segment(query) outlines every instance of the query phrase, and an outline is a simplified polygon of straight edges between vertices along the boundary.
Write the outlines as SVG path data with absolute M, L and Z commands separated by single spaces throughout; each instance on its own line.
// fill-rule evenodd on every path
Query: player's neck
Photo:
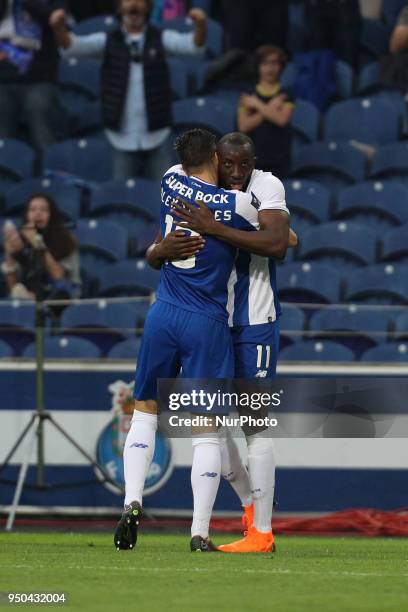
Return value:
M 197 169 L 192 169 L 188 171 L 189 176 L 193 176 L 196 178 L 212 185 L 217 185 L 218 179 L 216 172 L 210 168 L 195 168 Z

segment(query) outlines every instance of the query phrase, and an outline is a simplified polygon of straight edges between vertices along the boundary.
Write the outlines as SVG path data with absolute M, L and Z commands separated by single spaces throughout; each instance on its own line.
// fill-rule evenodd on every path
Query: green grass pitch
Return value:
M 35 608 L 121 612 L 126 609 L 151 612 L 162 610 L 169 612 L 217 611 L 332 612 L 369 611 L 388 612 L 408 610 L 408 541 L 401 539 L 332 538 L 314 537 L 277 537 L 277 554 L 241 555 L 190 553 L 188 535 L 140 534 L 136 550 L 116 552 L 113 546 L 111 534 L 24 533 L 0 534 L 0 592 L 66 592 L 69 599 L 67 606 L 42 605 Z M 236 538 L 217 534 L 213 539 L 218 545 Z M 19 609 L 35 606 L 20 604 Z

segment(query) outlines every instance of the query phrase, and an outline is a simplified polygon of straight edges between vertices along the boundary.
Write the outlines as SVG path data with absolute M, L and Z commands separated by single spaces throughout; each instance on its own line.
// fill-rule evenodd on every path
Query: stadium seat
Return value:
M 12 139 L 0 139 L 0 181 L 14 182 L 26 179 L 31 178 L 33 174 L 33 168 L 36 155 L 33 149 L 28 145 L 18 140 Z
M 97 100 L 100 96 L 100 85 L 101 61 L 94 59 L 76 58 L 62 59 L 59 64 L 58 81 L 60 86 L 66 89 L 76 91 L 92 100 Z
M 325 120 L 324 136 L 326 141 L 346 141 L 355 140 L 365 144 L 376 146 L 383 145 L 397 141 L 399 137 L 401 125 L 399 112 L 380 98 L 364 98 L 362 99 L 346 100 L 331 106 L 326 115 Z
M 73 26 L 73 32 L 78 35 L 86 35 L 99 32 L 108 32 L 110 31 L 119 25 L 117 19 L 112 15 L 101 15 L 82 20 Z
M 329 362 L 347 362 L 354 361 L 354 355 L 353 351 L 342 345 L 329 341 L 303 341 L 287 347 L 282 350 L 279 354 L 279 361 L 306 361 Z
M 329 265 L 317 262 L 297 262 L 289 264 L 284 264 L 277 267 L 277 282 L 279 297 L 282 301 L 299 302 L 317 302 L 328 303 L 337 302 L 340 300 L 341 280 L 340 275 L 337 269 Z
M 10 346 L 7 342 L 0 340 L 0 359 L 5 359 L 12 358 L 13 356 L 13 352 Z
M 395 322 L 395 330 L 393 336 L 393 338 L 397 339 L 401 339 L 408 340 L 408 312 L 403 312 L 397 316 Z
M 169 68 L 171 91 L 172 91 L 173 99 L 179 99 L 186 98 L 188 94 L 188 75 L 187 68 L 184 61 L 182 59 L 172 58 L 168 58 L 167 63 Z
M 374 178 L 399 178 L 405 182 L 408 182 L 408 141 L 403 141 L 382 147 L 378 150 L 373 160 L 371 175 Z
M 17 300 L 10 302 L 0 303 L 0 339 L 8 344 L 14 352 L 14 355 L 19 356 L 26 346 L 34 340 L 35 336 L 35 306 L 33 302 L 25 302 Z
M 374 231 L 378 230 L 383 231 L 388 228 L 408 222 L 408 189 L 404 186 L 397 182 L 367 181 L 344 189 L 339 193 L 336 208 L 335 219 L 347 219 L 357 223 L 369 225 Z
M 299 251 L 300 258 L 310 260 L 317 260 L 336 265 L 341 265 L 352 267 L 371 264 L 375 262 L 376 254 L 377 238 L 375 232 L 361 225 L 342 221 L 322 224 L 312 228 L 305 232 L 300 242 Z
M 295 106 L 291 121 L 291 125 L 295 136 L 299 137 L 301 142 L 305 143 L 317 140 L 318 136 L 319 125 L 320 117 L 318 109 L 311 103 L 305 100 L 299 98 L 295 100 Z
M 345 308 L 326 308 L 314 313 L 311 319 L 309 328 L 315 338 L 329 340 L 334 340 L 353 350 L 353 351 L 358 358 L 364 351 L 386 340 L 391 323 L 391 317 L 387 317 L 386 313 L 382 309 L 370 310 L 355 305 L 351 305 Z M 350 335 L 346 332 L 352 332 Z
M 361 361 L 368 362 L 397 362 L 404 363 L 408 362 L 408 344 L 402 343 L 387 343 L 367 350 L 361 357 Z
M 385 89 L 390 89 L 390 85 L 384 82 L 381 76 L 379 62 L 373 62 L 364 66 L 361 70 L 358 77 L 358 88 L 357 90 L 359 95 L 369 95 Z
M 299 342 L 302 338 L 306 320 L 305 313 L 300 308 L 294 307 L 291 305 L 285 305 L 282 309 L 282 314 L 279 320 L 280 322 L 280 347 L 283 348 L 295 342 Z
M 117 213 L 126 212 L 131 216 L 143 217 L 150 221 L 158 221 L 160 217 L 160 184 L 150 180 L 138 177 L 126 180 L 116 180 L 103 183 L 94 189 L 91 194 L 89 212 L 91 216 L 107 216 L 111 214 L 116 215 Z
M 93 138 L 89 139 L 68 140 L 57 143 L 48 147 L 45 152 L 43 162 L 43 171 L 46 175 L 49 171 L 77 176 L 90 181 L 101 182 L 105 181 L 111 177 L 112 173 L 112 148 L 106 140 L 101 138 Z
M 7 194 L 5 204 L 5 210 L 6 214 L 17 215 L 21 214 L 28 200 L 34 195 L 40 193 L 44 193 L 49 195 L 53 198 L 66 220 L 71 221 L 76 221 L 80 215 L 81 205 L 81 193 L 78 186 L 66 184 L 62 181 L 54 180 L 44 178 L 26 180 L 10 188 Z
M 101 351 L 94 343 L 82 338 L 68 337 L 50 337 L 45 339 L 44 344 L 44 352 L 45 358 L 52 359 L 97 359 L 101 357 Z M 25 350 L 22 357 L 29 358 L 34 358 L 36 354 L 36 347 L 35 343 L 31 343 Z
M 115 359 L 130 360 L 135 361 L 138 357 L 141 341 L 139 337 L 135 339 L 130 339 L 122 341 L 114 345 L 109 352 L 107 356 L 108 359 Z
M 364 56 L 371 62 L 379 57 L 388 53 L 389 40 L 391 31 L 389 26 L 376 19 L 362 19 L 362 30 L 360 40 L 360 44 Z M 390 0 L 387 0 L 383 3 L 385 4 Z
M 99 293 L 105 297 L 120 296 L 134 296 L 149 295 L 157 289 L 160 276 L 160 272 L 151 268 L 147 263 L 145 259 L 137 260 L 125 260 L 106 266 L 102 269 L 100 274 Z
M 335 65 L 335 76 L 338 95 L 342 98 L 347 98 L 351 97 L 353 90 L 354 73 L 351 67 L 345 62 L 338 60 Z M 289 62 L 285 67 L 280 77 L 280 81 L 283 87 L 291 89 L 294 85 L 297 77 L 297 65 L 293 62 Z
M 92 342 L 98 346 L 103 354 L 106 355 L 114 344 L 121 340 L 134 337 L 135 333 L 135 312 L 129 305 L 118 303 L 110 304 L 101 299 L 97 304 L 75 304 L 67 307 L 62 313 L 60 325 L 60 331 L 61 335 L 75 335 L 86 339 Z
M 202 127 L 217 133 L 220 137 L 226 133 L 234 131 L 236 119 L 236 108 L 220 99 L 216 97 L 206 97 L 188 98 L 173 102 L 173 124 L 177 132 L 194 127 Z
M 222 54 L 224 46 L 224 32 L 222 26 L 218 21 L 208 18 L 207 27 L 207 36 L 206 47 L 208 56 L 214 58 L 219 56 Z M 187 17 L 179 17 L 179 18 L 168 20 L 162 25 L 167 29 L 172 29 L 181 32 L 190 32 L 193 28 L 193 23 L 191 19 Z
M 373 266 L 369 266 L 363 269 L 350 272 L 347 278 L 346 301 L 357 301 L 362 303 L 385 304 L 404 304 L 408 303 L 408 280 L 406 272 L 406 265 L 390 264 L 378 264 Z
M 75 233 L 80 247 L 81 254 L 90 253 L 103 260 L 108 262 L 123 259 L 127 256 L 128 235 L 125 229 L 118 223 L 112 221 L 92 219 L 81 219 L 78 223 Z
M 332 191 L 336 191 L 355 182 L 360 182 L 364 179 L 366 160 L 363 154 L 347 143 L 338 143 L 334 142 L 328 143 L 318 142 L 303 146 L 296 154 L 292 166 L 292 175 L 307 178 L 322 183 Z
M 384 235 L 382 245 L 383 249 L 381 258 L 383 261 L 408 262 L 408 225 L 404 225 L 402 226 L 391 230 Z
M 288 180 L 284 181 L 286 200 L 290 213 L 294 212 L 301 217 L 309 218 L 315 223 L 327 221 L 329 217 L 330 199 L 330 193 L 325 187 L 316 182 L 305 180 L 296 180 Z

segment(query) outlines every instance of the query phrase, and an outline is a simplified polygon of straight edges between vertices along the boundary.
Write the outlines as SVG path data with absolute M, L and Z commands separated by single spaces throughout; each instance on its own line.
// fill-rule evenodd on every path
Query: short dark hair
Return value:
M 217 137 L 211 132 L 207 130 L 199 128 L 195 128 L 185 132 L 178 137 L 175 142 L 175 149 L 182 165 L 185 169 L 198 168 L 210 164 L 216 151 L 217 145 Z
M 255 51 L 255 56 L 256 66 L 258 70 L 260 65 L 271 55 L 277 55 L 281 67 L 281 71 L 285 67 L 288 60 L 287 54 L 285 52 L 281 47 L 274 45 L 267 44 L 259 47 Z
M 232 132 L 225 135 L 218 141 L 217 147 L 218 151 L 222 145 L 228 144 L 232 146 L 249 146 L 252 155 L 255 157 L 255 146 L 253 141 L 250 137 L 243 133 L 239 132 Z

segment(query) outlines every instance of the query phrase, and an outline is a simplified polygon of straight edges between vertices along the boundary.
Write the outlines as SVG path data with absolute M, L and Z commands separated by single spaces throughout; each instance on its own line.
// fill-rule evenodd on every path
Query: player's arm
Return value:
M 201 236 L 188 236 L 184 230 L 176 230 L 171 232 L 163 239 L 160 233 L 157 235 L 153 244 L 146 250 L 146 257 L 150 266 L 155 269 L 160 269 L 166 261 L 178 260 L 188 258 L 197 255 L 200 250 L 205 246 L 205 239 Z
M 289 234 L 289 216 L 284 210 L 264 210 L 259 212 L 258 217 L 260 227 L 259 231 L 246 231 L 233 228 L 216 221 L 211 211 L 203 202 L 197 201 L 195 206 L 186 202 L 173 204 L 173 210 L 182 220 L 188 228 L 203 234 L 212 235 L 238 248 L 263 256 L 279 259 L 283 259 L 288 248 Z

